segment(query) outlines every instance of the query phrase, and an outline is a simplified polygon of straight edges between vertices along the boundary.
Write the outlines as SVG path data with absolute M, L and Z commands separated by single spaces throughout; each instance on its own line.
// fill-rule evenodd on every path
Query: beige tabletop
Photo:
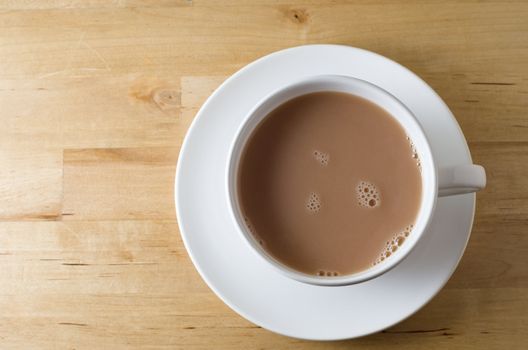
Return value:
M 528 2 L 420 1 L 302 1 L 70 0 L 0 0 L 0 349 L 488 349 L 526 348 L 528 341 Z M 489 187 L 477 195 L 477 213 L 471 240 L 459 267 L 445 288 L 417 314 L 388 330 L 361 339 L 324 343 L 302 341 L 279 336 L 250 323 L 225 306 L 202 281 L 187 256 L 178 232 L 173 199 L 174 172 L 181 141 L 196 112 L 208 95 L 228 76 L 254 59 L 279 49 L 309 43 L 339 43 L 372 50 L 404 64 L 428 82 L 450 106 L 465 133 L 475 162 L 486 166 Z

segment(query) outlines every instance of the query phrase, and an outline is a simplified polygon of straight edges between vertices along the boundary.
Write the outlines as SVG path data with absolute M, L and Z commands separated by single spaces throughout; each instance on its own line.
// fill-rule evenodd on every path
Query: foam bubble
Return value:
M 388 258 L 392 255 L 402 246 L 409 235 L 412 231 L 413 227 L 413 224 L 410 224 L 403 229 L 392 237 L 386 244 L 384 248 L 378 257 L 372 265 L 376 265 Z
M 265 244 L 265 243 L 262 239 L 256 232 L 253 225 L 251 224 L 250 220 L 246 217 L 244 217 L 244 221 L 247 229 L 258 243 L 262 246 L 266 245 Z
M 317 161 L 323 166 L 327 166 L 329 162 L 330 157 L 328 153 L 325 153 L 321 151 L 317 150 L 316 149 L 313 153 L 313 155 L 316 161 Z
M 244 217 L 244 220 L 246 227 L 250 233 L 255 234 L 255 232 L 253 226 L 250 221 L 247 217 Z
M 381 196 L 379 191 L 374 184 L 366 181 L 360 181 L 356 188 L 357 199 L 359 205 L 370 208 L 374 208 L 381 205 Z
M 414 144 L 412 140 L 408 136 L 406 137 L 410 145 L 411 150 L 411 154 L 412 158 L 416 161 L 416 163 L 420 171 L 421 171 L 421 162 L 418 153 Z
M 321 207 L 321 202 L 319 197 L 316 192 L 311 192 L 306 202 L 306 209 L 311 213 L 316 213 L 320 211 Z
M 334 271 L 330 271 L 324 270 L 321 269 L 316 272 L 316 275 L 322 277 L 336 277 L 340 275 L 339 272 Z

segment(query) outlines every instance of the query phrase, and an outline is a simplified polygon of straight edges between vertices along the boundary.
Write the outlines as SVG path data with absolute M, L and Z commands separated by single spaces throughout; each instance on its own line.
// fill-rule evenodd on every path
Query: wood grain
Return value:
M 270 349 L 447 349 L 524 349 L 528 343 L 528 179 L 528 45 L 528 4 L 524 1 L 406 1 L 241 1 L 169 0 L 71 1 L 0 0 L 0 335 L 0 349 Z M 356 340 L 326 343 L 306 342 L 273 334 L 248 322 L 229 309 L 205 285 L 190 262 L 180 238 L 174 213 L 173 184 L 175 165 L 182 140 L 201 103 L 227 77 L 252 60 L 279 49 L 309 43 L 337 43 L 365 48 L 397 60 L 424 78 L 450 106 L 466 136 L 475 162 L 486 166 L 489 186 L 477 196 L 477 213 L 471 241 L 457 271 L 441 293 L 415 315 L 388 330 Z
M 64 191 L 62 220 L 104 220 L 127 219 L 174 219 L 175 211 L 173 203 L 173 187 L 178 148 L 114 148 L 110 149 L 98 149 L 64 150 L 64 170 L 63 181 Z
M 8 145 L 0 147 L 0 197 L 2 201 L 0 208 L 0 220 L 45 220 L 58 218 L 61 212 L 62 196 L 62 177 L 63 173 L 62 164 L 62 150 L 58 149 L 34 148 L 21 148 Z

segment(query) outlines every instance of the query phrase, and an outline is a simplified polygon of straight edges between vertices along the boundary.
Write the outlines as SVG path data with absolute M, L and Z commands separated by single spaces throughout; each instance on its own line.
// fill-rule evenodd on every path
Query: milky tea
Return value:
M 297 271 L 316 276 L 339 276 L 360 272 L 390 257 L 405 241 L 412 231 L 419 210 L 422 187 L 420 162 L 414 146 L 399 123 L 382 108 L 363 98 L 341 92 L 316 92 L 297 97 L 281 105 L 266 116 L 249 137 L 241 156 L 237 179 L 239 205 L 248 230 L 268 254 L 283 264 Z

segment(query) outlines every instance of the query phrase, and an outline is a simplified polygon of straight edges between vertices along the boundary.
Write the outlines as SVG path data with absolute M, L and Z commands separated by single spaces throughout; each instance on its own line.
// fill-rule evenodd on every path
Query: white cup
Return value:
M 425 134 L 419 123 L 410 110 L 394 96 L 381 88 L 364 80 L 344 76 L 324 75 L 306 78 L 279 89 L 264 98 L 247 114 L 232 143 L 227 170 L 227 191 L 228 205 L 237 230 L 249 247 L 270 266 L 286 276 L 295 280 L 316 285 L 333 286 L 354 284 L 374 278 L 390 270 L 405 258 L 416 245 L 429 225 L 438 197 L 474 192 L 485 187 L 486 180 L 485 171 L 481 166 L 465 164 L 449 168 L 438 168 Z M 422 188 L 421 205 L 412 232 L 401 247 L 387 259 L 366 270 L 354 274 L 332 277 L 309 275 L 295 270 L 281 263 L 263 249 L 246 227 L 238 200 L 237 176 L 240 157 L 248 139 L 257 125 L 273 110 L 287 101 L 305 94 L 322 91 L 344 92 L 364 98 L 380 106 L 399 122 L 414 144 L 421 163 Z

